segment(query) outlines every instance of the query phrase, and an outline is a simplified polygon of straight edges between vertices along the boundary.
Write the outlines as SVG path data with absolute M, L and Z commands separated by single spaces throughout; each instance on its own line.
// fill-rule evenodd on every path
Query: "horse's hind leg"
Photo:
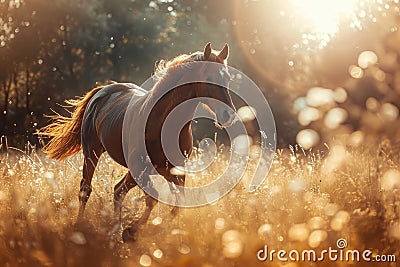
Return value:
M 130 172 L 128 171 L 127 173 L 122 179 L 114 188 L 114 213 L 116 220 L 117 218 L 120 224 L 121 221 L 121 214 L 122 204 L 125 197 L 129 190 L 136 186 L 137 184 L 133 178 Z
M 77 221 L 78 222 L 82 221 L 86 205 L 92 191 L 92 187 L 91 184 L 94 172 L 98 162 L 98 160 L 103 151 L 102 147 L 100 147 L 95 150 L 91 150 L 90 153 L 84 153 L 83 177 L 80 184 L 79 201 L 80 204 L 79 209 Z

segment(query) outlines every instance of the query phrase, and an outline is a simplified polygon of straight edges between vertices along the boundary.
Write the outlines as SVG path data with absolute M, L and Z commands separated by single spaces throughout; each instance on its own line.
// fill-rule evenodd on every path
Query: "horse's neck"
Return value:
M 195 91 L 194 86 L 196 85 L 191 84 L 181 85 L 180 88 L 175 88 L 181 79 L 183 72 L 178 75 L 172 74 L 168 74 L 161 80 L 157 83 L 153 89 L 155 94 L 156 95 L 152 96 L 156 98 L 151 102 L 160 100 L 158 104 L 162 103 L 165 105 L 162 110 L 163 111 L 160 115 L 160 119 L 164 120 L 173 109 L 180 104 L 186 101 L 195 97 Z M 196 111 L 197 105 L 193 105 L 193 110 L 189 110 L 185 109 L 185 114 L 180 114 L 180 116 L 185 116 L 188 120 L 192 119 Z M 160 94 L 162 96 L 160 99 Z

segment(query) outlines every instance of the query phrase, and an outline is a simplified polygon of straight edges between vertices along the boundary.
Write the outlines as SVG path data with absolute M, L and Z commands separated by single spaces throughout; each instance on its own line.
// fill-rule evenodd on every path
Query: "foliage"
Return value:
M 11 144 L 22 147 L 26 141 L 37 142 L 31 134 L 37 127 L 45 125 L 48 120 L 41 115 L 51 113 L 50 108 L 60 113 L 66 112 L 55 104 L 84 93 L 97 84 L 110 80 L 131 82 L 139 84 L 149 77 L 157 60 L 202 49 L 206 42 L 211 41 L 215 48 L 220 48 L 226 41 L 230 46 L 230 64 L 250 76 L 264 92 L 275 115 L 280 146 L 300 142 L 295 138 L 301 128 L 314 129 L 319 133 L 321 143 L 331 141 L 332 137 L 343 134 L 345 139 L 354 132 L 361 131 L 367 136 L 372 128 L 372 140 L 376 134 L 384 134 L 393 139 L 398 138 L 398 130 L 387 132 L 388 127 L 394 121 L 382 121 L 380 108 L 372 111 L 366 107 L 366 100 L 373 96 L 381 106 L 391 104 L 392 111 L 399 110 L 399 50 L 397 44 L 400 38 L 398 27 L 400 11 L 395 1 L 357 1 L 356 14 L 339 22 L 337 32 L 326 34 L 316 33 L 309 29 L 305 20 L 299 20 L 301 10 L 293 5 L 293 0 L 275 1 L 257 1 L 237 0 L 233 1 L 137 0 L 91 0 L 87 1 L 67 0 L 1 0 L 0 5 L 0 133 L 8 136 Z M 304 124 L 299 117 L 301 112 L 307 105 L 298 105 L 312 87 L 320 87 L 330 89 L 343 88 L 347 96 L 344 102 L 329 106 L 313 107 L 319 109 L 318 120 Z M 329 110 L 338 107 L 345 109 L 349 116 L 334 130 L 323 124 Z M 373 64 L 361 69 L 363 75 L 354 77 L 354 67 L 358 67 L 358 57 L 365 51 L 373 51 L 379 59 Z M 372 117 L 378 121 L 378 127 L 370 127 L 364 123 Z
M 1 3 L 1 46 L 0 50 L 1 66 L 1 92 L 2 100 L 1 133 L 10 135 L 17 134 L 30 134 L 36 126 L 44 123 L 42 113 L 49 113 L 49 108 L 54 107 L 56 103 L 62 103 L 64 99 L 80 95 L 98 82 L 111 80 L 131 81 L 148 76 L 148 72 L 156 58 L 160 58 L 166 45 L 164 41 L 174 35 L 171 15 L 147 7 L 147 2 L 139 2 L 124 0 L 116 2 L 96 0 L 90 1 L 51 1 L 35 0 L 33 1 L 9 1 Z

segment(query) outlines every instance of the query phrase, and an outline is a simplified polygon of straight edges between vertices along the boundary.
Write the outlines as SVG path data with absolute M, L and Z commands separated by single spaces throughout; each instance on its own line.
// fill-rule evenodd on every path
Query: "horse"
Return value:
M 229 53 L 229 48 L 227 44 L 219 51 L 212 50 L 210 43 L 206 43 L 203 51 L 180 55 L 169 61 L 160 61 L 156 66 L 154 75 L 158 80 L 149 92 L 137 85 L 129 83 L 114 83 L 94 88 L 82 97 L 65 101 L 68 105 L 74 109 L 69 118 L 58 114 L 52 116 L 52 123 L 44 127 L 37 133 L 41 136 L 51 140 L 41 149 L 50 157 L 57 160 L 62 160 L 82 150 L 84 157 L 82 177 L 79 194 L 79 207 L 77 222 L 82 222 L 86 205 L 92 191 L 91 181 L 100 156 L 103 152 L 107 152 L 112 159 L 122 166 L 127 167 L 127 162 L 124 156 L 122 142 L 123 120 L 131 99 L 135 97 L 134 116 L 141 117 L 140 111 L 153 101 L 155 95 L 162 94 L 170 84 L 176 82 L 177 73 L 183 79 L 190 75 L 190 68 L 184 67 L 192 62 L 210 62 L 217 63 L 223 69 L 227 70 L 227 61 Z M 217 126 L 222 128 L 232 124 L 235 117 L 235 108 L 228 90 L 229 73 L 218 71 L 213 75 L 220 75 L 226 86 L 202 82 L 189 83 L 180 85 L 164 95 L 154 104 L 147 120 L 145 142 L 150 160 L 157 171 L 168 181 L 178 185 L 184 186 L 185 180 L 185 173 L 173 174 L 169 171 L 175 167 L 172 163 L 168 161 L 161 144 L 161 130 L 164 121 L 172 110 L 181 103 L 188 100 L 204 97 L 214 99 L 225 103 L 228 109 L 217 108 L 210 102 L 201 102 L 208 107 L 216 119 Z M 120 181 L 114 186 L 114 212 L 121 225 L 121 209 L 123 200 L 128 192 L 138 184 L 134 178 L 141 175 L 141 179 L 145 179 L 150 182 L 150 174 L 139 170 L 130 169 Z M 135 234 L 139 226 L 146 223 L 157 200 L 145 193 L 146 209 L 139 219 L 130 223 L 122 232 L 123 241 L 130 241 L 135 240 Z M 179 135 L 179 144 L 181 152 L 189 156 L 194 146 L 190 119 L 183 127 Z M 171 212 L 176 213 L 175 206 Z M 185 162 L 180 162 L 182 167 Z

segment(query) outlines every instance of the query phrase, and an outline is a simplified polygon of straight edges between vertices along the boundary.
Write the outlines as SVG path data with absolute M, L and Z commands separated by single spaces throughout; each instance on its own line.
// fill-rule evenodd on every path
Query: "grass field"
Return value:
M 102 157 L 93 181 L 93 191 L 86 210 L 86 223 L 74 227 L 78 206 L 78 189 L 81 176 L 82 154 L 77 155 L 63 162 L 57 162 L 35 152 L 25 153 L 11 149 L 0 155 L 0 266 L 225 266 L 355 266 L 396 266 L 400 260 L 400 164 L 399 147 L 385 141 L 378 146 L 360 149 L 336 145 L 317 153 L 305 152 L 298 148 L 279 150 L 267 179 L 257 193 L 248 193 L 242 183 L 217 203 L 199 208 L 183 209 L 177 217 L 170 216 L 171 207 L 159 203 L 154 209 L 149 221 L 140 231 L 137 242 L 125 244 L 120 241 L 119 235 L 113 235 L 113 186 L 123 175 L 126 170 L 116 164 L 107 155 Z M 341 238 L 347 239 L 347 249 L 372 250 L 374 255 L 395 255 L 397 263 L 327 261 L 317 262 L 280 262 L 276 260 L 261 262 L 257 259 L 257 252 L 267 244 L 269 249 L 306 250 L 313 248 L 318 252 L 329 247 L 337 249 L 337 241 Z M 125 224 L 141 214 L 144 207 L 143 201 L 138 200 L 142 193 L 136 187 L 128 195 L 124 203 L 123 220 Z M 212 178 L 225 162 L 222 158 L 200 177 Z M 255 165 L 254 159 L 250 159 L 248 171 L 245 176 L 250 177 Z M 197 177 L 188 177 L 191 181 L 202 180 Z

